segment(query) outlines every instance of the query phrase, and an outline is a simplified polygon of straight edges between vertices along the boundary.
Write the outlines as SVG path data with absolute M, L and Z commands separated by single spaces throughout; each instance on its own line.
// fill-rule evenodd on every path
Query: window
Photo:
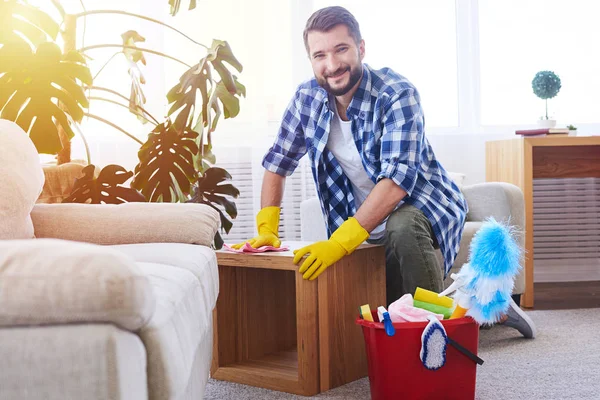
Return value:
M 481 113 L 483 125 L 532 124 L 545 113 L 545 102 L 534 95 L 530 84 L 537 71 L 552 70 L 561 78 L 562 88 L 556 97 L 548 100 L 548 115 L 567 124 L 593 123 L 599 120 L 600 99 L 597 94 L 600 90 L 600 48 L 599 44 L 600 26 L 597 22 L 597 16 L 600 11 L 600 4 L 587 0 L 573 0 L 568 2 L 561 0 L 506 0 L 501 2 L 479 1 L 480 68 L 481 80 Z

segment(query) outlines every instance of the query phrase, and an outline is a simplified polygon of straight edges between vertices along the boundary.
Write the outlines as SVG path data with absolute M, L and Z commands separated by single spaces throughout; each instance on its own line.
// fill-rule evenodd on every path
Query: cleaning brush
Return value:
M 448 339 L 445 329 L 438 319 L 430 315 L 428 318 L 430 320 L 428 324 L 425 328 L 422 334 L 421 339 L 422 344 L 420 354 L 420 358 L 425 368 L 429 370 L 436 370 L 444 366 L 446 359 L 446 351 Z
M 428 316 L 429 322 L 422 334 L 422 345 L 420 355 L 421 360 L 426 369 L 432 370 L 436 370 L 442 367 L 446 361 L 446 349 L 448 344 L 452 345 L 457 350 L 479 365 L 483 365 L 484 361 L 476 355 L 458 343 L 448 336 L 442 323 L 435 316 Z

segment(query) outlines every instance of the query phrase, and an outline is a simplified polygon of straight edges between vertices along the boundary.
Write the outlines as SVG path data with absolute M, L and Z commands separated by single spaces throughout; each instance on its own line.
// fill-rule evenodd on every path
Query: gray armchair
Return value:
M 511 184 L 498 182 L 489 182 L 479 184 L 464 186 L 461 189 L 468 203 L 469 209 L 459 252 L 451 271 L 456 273 L 468 259 L 470 243 L 474 235 L 488 217 L 493 217 L 499 221 L 506 222 L 515 227 L 517 241 L 524 249 L 525 219 L 525 209 L 523 193 L 517 186 Z M 312 198 L 301 203 L 301 240 L 306 241 L 315 241 L 327 239 L 325 223 L 318 199 Z M 518 296 L 525 291 L 525 282 L 524 259 L 520 262 L 523 268 L 516 279 L 513 294 Z M 449 275 L 445 282 L 446 288 L 452 281 Z M 438 252 L 440 263 L 442 262 L 442 254 Z

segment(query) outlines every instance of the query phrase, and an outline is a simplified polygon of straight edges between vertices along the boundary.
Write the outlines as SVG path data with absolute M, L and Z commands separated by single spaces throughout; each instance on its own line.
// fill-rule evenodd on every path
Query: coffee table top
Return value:
M 237 253 L 226 250 L 220 250 L 216 251 L 218 265 L 221 266 L 247 267 L 252 268 L 263 268 L 283 270 L 291 270 L 296 271 L 299 267 L 293 263 L 293 251 L 313 243 L 309 241 L 283 241 L 281 245 L 289 247 L 289 251 L 256 253 Z M 365 243 L 359 246 L 356 251 L 379 246 Z

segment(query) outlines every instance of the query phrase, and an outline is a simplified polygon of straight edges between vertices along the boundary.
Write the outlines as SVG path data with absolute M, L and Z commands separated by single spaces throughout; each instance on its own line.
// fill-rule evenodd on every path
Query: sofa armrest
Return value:
M 180 204 L 168 203 L 125 203 L 117 205 L 102 204 L 102 205 L 63 203 L 59 204 L 36 204 L 31 214 L 36 238 L 53 238 L 86 242 L 105 245 L 164 242 L 194 244 L 210 246 L 219 226 L 219 213 L 208 205 L 189 203 Z
M 150 282 L 133 260 L 115 249 L 103 246 L 52 239 L 0 240 L 0 327 L 73 323 L 112 323 L 127 330 L 136 331 L 145 325 L 153 315 L 155 307 L 154 293 Z

